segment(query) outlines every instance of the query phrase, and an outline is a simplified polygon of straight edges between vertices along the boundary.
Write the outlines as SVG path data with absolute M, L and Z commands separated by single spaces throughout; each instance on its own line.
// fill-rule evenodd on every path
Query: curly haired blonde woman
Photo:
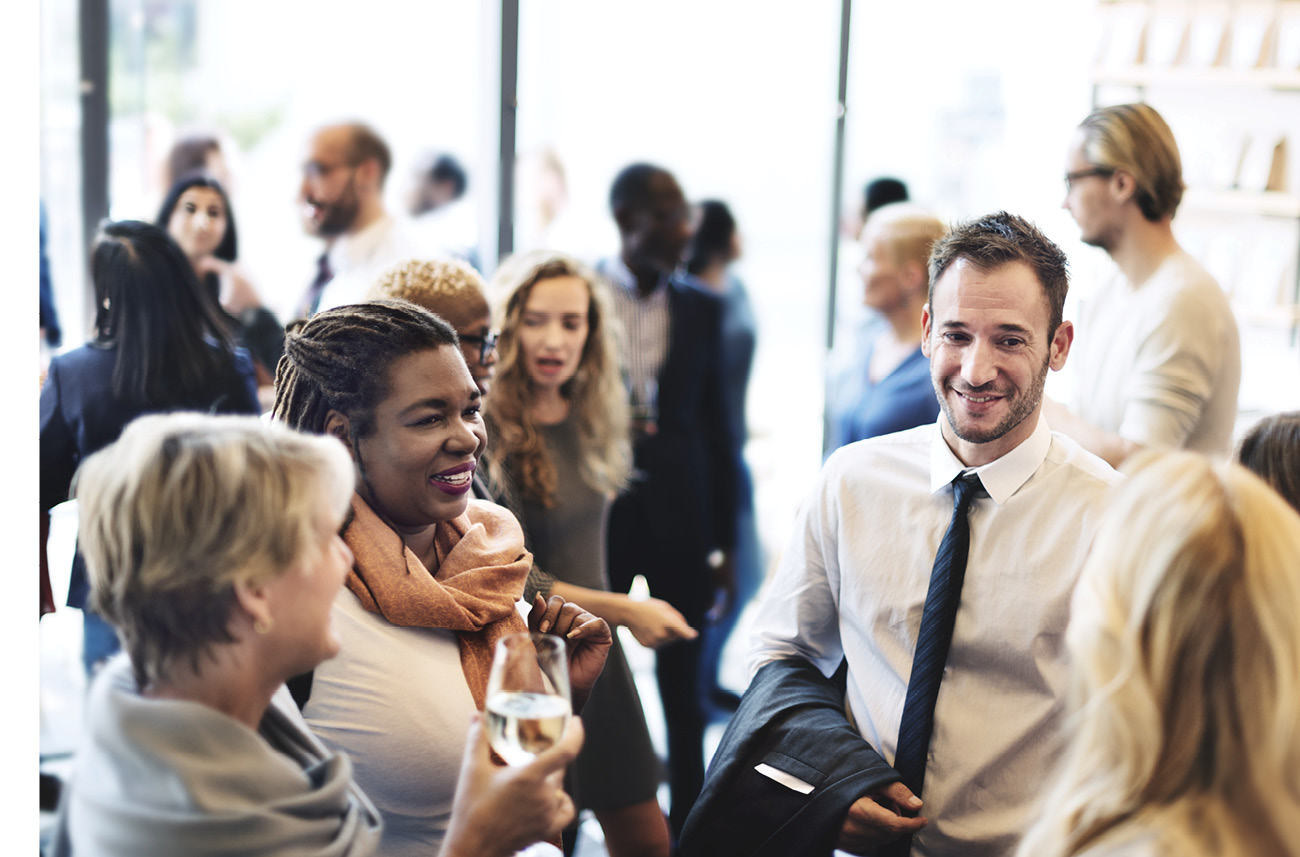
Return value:
M 1077 589 L 1067 641 L 1072 658 L 1076 717 L 1057 783 L 1018 853 L 1022 857 L 1231 857 L 1300 855 L 1300 634 L 1299 516 L 1262 481 L 1239 465 L 1215 463 L 1195 454 L 1179 452 L 1135 458 L 1131 477 L 1120 488 Z
M 608 592 L 605 537 L 610 500 L 626 483 L 630 472 L 629 419 L 606 286 L 593 272 L 571 257 L 541 250 L 507 260 L 493 281 L 501 304 L 498 372 L 485 411 L 492 444 L 488 455 L 494 474 L 508 482 L 538 565 L 556 578 L 552 593 L 580 598 L 589 610 L 613 624 L 626 624 L 642 644 L 655 646 L 696 635 L 678 611 L 662 600 L 635 601 L 625 594 Z M 656 798 L 659 770 L 636 689 L 616 638 L 601 680 L 595 686 L 584 717 L 589 743 L 577 761 L 575 798 L 579 806 L 592 809 L 604 829 L 607 848 L 612 856 L 669 854 L 669 832 Z

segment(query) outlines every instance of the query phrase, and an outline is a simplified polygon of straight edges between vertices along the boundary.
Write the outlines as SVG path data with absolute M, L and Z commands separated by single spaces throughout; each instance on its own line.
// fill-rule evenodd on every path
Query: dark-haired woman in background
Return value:
M 704 638 L 700 677 L 705 686 L 700 689 L 716 708 L 733 712 L 740 698 L 720 688 L 718 678 L 722 649 L 743 608 L 761 584 L 762 564 L 754 513 L 752 476 L 742 454 L 747 437 L 746 398 L 756 344 L 756 320 L 746 289 L 730 267 L 741 256 L 741 241 L 734 217 L 725 203 L 708 199 L 698 204 L 698 221 L 688 253 L 687 269 L 705 288 L 720 295 L 724 301 L 722 354 L 724 407 L 730 412 L 729 424 L 738 428 L 736 458 L 739 462 L 736 493 L 737 539 L 734 566 L 736 586 L 734 596 L 703 630 Z
M 1241 438 L 1236 451 L 1236 460 L 1263 479 L 1300 513 L 1300 410 L 1274 414 L 1259 421 Z
M 44 551 L 49 509 L 67 499 L 72 477 L 82 459 L 116 439 L 128 422 L 145 413 L 190 410 L 220 413 L 259 413 L 255 372 L 248 354 L 234 345 L 215 304 L 204 295 L 193 269 L 177 244 L 161 228 L 138 221 L 122 221 L 104 226 L 91 253 L 91 273 L 97 305 L 93 339 L 87 344 L 52 359 L 40 398 L 40 471 L 41 547 Z M 91 610 L 84 611 L 83 660 L 88 674 L 120 647 L 113 629 Z M 84 610 L 89 586 L 80 553 L 74 556 L 67 604 Z
M 184 175 L 172 185 L 161 206 L 155 222 L 169 233 L 189 259 L 202 284 L 224 312 L 227 326 L 236 342 L 250 352 L 258 371 L 259 387 L 271 388 L 278 361 L 283 351 L 284 329 L 273 314 L 265 308 L 247 275 L 237 263 L 237 233 L 234 216 L 227 193 L 217 179 L 205 173 L 197 172 Z

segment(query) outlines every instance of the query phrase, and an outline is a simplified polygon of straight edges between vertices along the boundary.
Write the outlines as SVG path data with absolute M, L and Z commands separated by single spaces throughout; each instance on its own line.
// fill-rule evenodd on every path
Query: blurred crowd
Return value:
M 1066 255 L 1033 224 L 1007 211 L 948 225 L 892 176 L 870 181 L 850 230 L 859 247 L 864 323 L 836 348 L 827 377 L 825 463 L 769 576 L 745 453 L 758 317 L 737 267 L 744 248 L 737 216 L 722 199 L 692 199 L 667 167 L 632 162 L 611 179 L 607 204 L 619 238 L 600 259 L 575 255 L 562 165 L 552 152 L 528 160 L 534 194 L 519 227 L 520 251 L 489 265 L 481 256 L 470 174 L 452 153 L 428 152 L 409 181 L 403 212 L 385 206 L 393 152 L 380 131 L 360 121 L 321 125 L 304 141 L 298 207 L 302 230 L 320 243 L 289 314 L 275 313 L 240 256 L 226 140 L 214 133 L 183 134 L 166 158 L 167 189 L 155 218 L 103 223 L 89 254 L 95 313 L 90 340 L 77 344 L 56 319 L 42 226 L 41 337 L 50 357 L 40 402 L 41 615 L 56 610 L 50 577 L 70 574 L 67 605 L 83 612 L 83 666 L 92 683 L 73 778 L 62 786 L 55 854 L 572 854 L 579 812 L 591 811 L 610 854 L 1167 855 L 1300 854 L 1300 414 L 1275 414 L 1237 438 L 1241 338 L 1225 293 L 1171 229 L 1184 189 L 1176 140 L 1154 108 L 1134 103 L 1098 109 L 1080 123 L 1064 156 L 1065 210 L 1114 264 L 1114 276 L 1068 319 Z M 502 765 L 491 689 L 497 643 L 518 632 L 563 638 L 574 716 L 520 761 Z M 667 753 L 658 753 L 617 627 L 653 651 Z M 751 683 L 742 696 L 720 683 L 721 652 L 752 601 Z M 71 570 L 47 567 L 49 510 L 76 498 L 79 534 Z M 1070 402 L 1045 396 L 1045 379 L 1070 360 L 1080 381 Z M 709 724 L 727 724 L 712 762 L 704 754 Z

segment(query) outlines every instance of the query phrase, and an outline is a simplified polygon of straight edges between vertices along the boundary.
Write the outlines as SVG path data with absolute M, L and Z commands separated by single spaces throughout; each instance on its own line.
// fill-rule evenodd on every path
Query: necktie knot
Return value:
M 318 273 L 317 277 L 319 281 L 326 282 L 333 277 L 333 272 L 329 262 L 328 253 L 323 253 L 318 260 Z
M 974 499 L 982 489 L 982 484 L 978 475 L 972 472 L 964 472 L 954 479 L 952 483 L 954 491 L 954 515 L 967 513 Z

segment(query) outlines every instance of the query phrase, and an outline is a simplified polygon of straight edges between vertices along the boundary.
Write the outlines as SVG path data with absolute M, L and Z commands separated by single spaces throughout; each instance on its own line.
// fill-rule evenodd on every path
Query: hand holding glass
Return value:
M 563 733 L 571 712 L 571 702 L 565 640 L 551 634 L 520 632 L 498 640 L 487 688 L 486 723 L 492 748 L 510 765 L 527 765 L 541 752 L 553 745 Z

